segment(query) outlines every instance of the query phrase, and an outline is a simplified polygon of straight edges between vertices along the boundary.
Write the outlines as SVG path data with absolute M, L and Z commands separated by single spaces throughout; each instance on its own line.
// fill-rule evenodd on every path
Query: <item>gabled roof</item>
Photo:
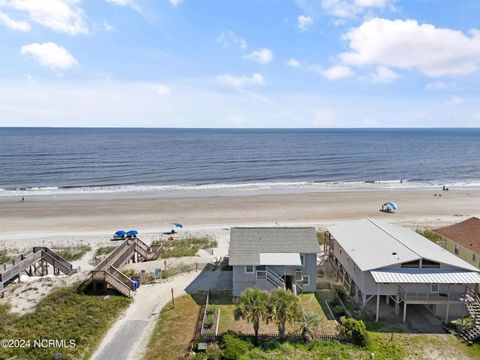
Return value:
M 480 255 L 480 219 L 473 217 L 471 218 L 456 224 L 438 229 L 435 232 L 441 235 L 446 238 L 451 240 L 468 249 Z
M 235 227 L 231 229 L 230 237 L 229 260 L 229 265 L 233 266 L 238 265 L 260 265 L 260 253 L 317 253 L 321 251 L 317 238 L 315 229 L 312 227 Z
M 422 259 L 426 259 L 470 271 L 479 271 L 475 267 L 415 232 L 407 228 L 371 219 L 365 219 L 345 223 L 327 228 L 329 232 L 352 259 L 362 271 L 366 271 L 390 266 L 406 262 L 414 261 Z

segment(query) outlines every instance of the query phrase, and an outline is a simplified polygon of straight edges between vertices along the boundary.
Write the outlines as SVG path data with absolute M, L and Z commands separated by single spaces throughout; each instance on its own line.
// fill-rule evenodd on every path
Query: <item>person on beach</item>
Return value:
M 25 200 L 23 195 L 22 198 L 22 202 L 26 201 Z

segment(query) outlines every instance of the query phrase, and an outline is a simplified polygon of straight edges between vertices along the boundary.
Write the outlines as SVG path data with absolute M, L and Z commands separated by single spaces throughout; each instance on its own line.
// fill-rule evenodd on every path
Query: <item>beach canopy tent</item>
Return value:
M 127 234 L 126 231 L 122 230 L 117 230 L 119 231 L 115 232 L 115 235 L 121 237 L 125 236 Z
M 183 225 L 179 223 L 172 223 L 173 226 L 177 228 L 183 228 Z
M 398 209 L 398 205 L 394 202 L 387 202 L 383 204 L 383 207 L 389 207 L 394 210 L 397 210 Z
M 394 202 L 385 202 L 382 206 L 381 211 L 387 212 L 391 212 L 395 210 L 398 210 L 398 205 Z
M 130 230 L 127 232 L 127 236 L 136 236 L 138 235 L 138 231 L 136 230 Z

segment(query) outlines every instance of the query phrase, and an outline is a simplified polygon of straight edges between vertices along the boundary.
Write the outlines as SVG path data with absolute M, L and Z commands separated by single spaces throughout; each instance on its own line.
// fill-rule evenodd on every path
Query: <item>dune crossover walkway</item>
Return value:
M 33 249 L 29 250 L 6 262 L 0 266 L 0 294 L 4 288 L 15 281 L 20 279 L 20 275 L 26 274 L 30 276 L 41 276 L 48 275 L 49 267 L 53 267 L 53 274 L 58 275 L 61 273 L 68 275 L 78 272 L 73 268 L 72 264 L 50 249 L 46 247 L 34 247 Z
M 102 260 L 90 273 L 87 279 L 80 285 L 79 290 L 83 291 L 87 286 L 91 286 L 94 292 L 109 288 L 113 288 L 121 294 L 130 297 L 135 289 L 135 285 L 132 279 L 131 279 L 120 271 L 131 259 L 134 262 L 156 260 L 159 256 L 159 251 L 155 251 L 138 238 L 130 238 L 125 240 Z

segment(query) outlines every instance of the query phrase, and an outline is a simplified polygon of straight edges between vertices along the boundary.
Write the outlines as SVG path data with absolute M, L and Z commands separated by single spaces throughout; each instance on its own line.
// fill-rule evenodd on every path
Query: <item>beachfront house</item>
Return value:
M 442 238 L 440 245 L 477 268 L 480 268 L 480 219 L 475 217 L 471 218 L 456 224 L 435 230 L 435 233 L 441 236 Z
M 475 267 L 415 232 L 407 228 L 372 219 L 363 219 L 329 227 L 326 235 L 329 257 L 338 279 L 342 282 L 348 293 L 364 306 L 370 306 L 371 302 L 375 303 L 376 320 L 378 321 L 380 304 L 384 304 L 381 310 L 392 310 L 398 316 L 402 310 L 403 322 L 407 317 L 407 310 L 412 307 L 421 312 L 427 310 L 444 321 L 466 315 L 467 311 L 479 305 L 469 303 L 478 299 L 473 295 L 480 278 L 478 271 Z
M 231 229 L 229 255 L 229 265 L 233 267 L 233 296 L 238 297 L 244 289 L 255 287 L 270 291 L 279 288 L 289 289 L 296 294 L 316 291 L 317 255 L 320 251 L 315 229 L 311 227 L 235 227 Z

